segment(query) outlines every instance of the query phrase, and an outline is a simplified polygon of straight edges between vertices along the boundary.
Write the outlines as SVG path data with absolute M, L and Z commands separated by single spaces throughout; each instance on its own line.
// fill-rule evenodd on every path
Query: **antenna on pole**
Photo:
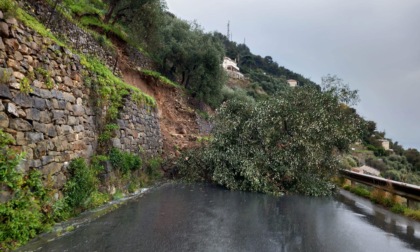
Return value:
M 229 41 L 231 37 L 230 30 L 230 20 L 228 20 L 227 29 L 227 38 Z

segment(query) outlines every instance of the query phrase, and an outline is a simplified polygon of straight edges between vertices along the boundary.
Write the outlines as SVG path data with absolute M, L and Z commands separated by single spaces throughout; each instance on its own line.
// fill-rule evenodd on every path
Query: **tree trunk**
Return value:
M 104 23 L 108 24 L 110 20 L 112 17 L 114 11 L 117 5 L 117 2 L 119 1 L 112 1 L 110 4 L 107 12 L 104 19 Z

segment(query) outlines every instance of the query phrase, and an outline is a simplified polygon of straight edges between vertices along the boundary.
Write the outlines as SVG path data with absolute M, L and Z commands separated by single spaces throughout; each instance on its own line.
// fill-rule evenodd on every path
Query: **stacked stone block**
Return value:
M 116 133 L 116 137 L 112 139 L 113 147 L 132 153 L 144 153 L 150 156 L 156 155 L 162 148 L 162 140 L 160 132 L 159 119 L 156 109 L 145 106 L 140 106 L 128 99 L 124 99 L 125 106 L 120 112 L 119 118 L 117 121 L 119 128 Z
M 43 174 L 45 181 L 57 189 L 61 189 L 66 181 L 68 176 L 67 167 L 68 162 L 75 158 L 80 157 L 88 158 L 95 154 L 99 132 L 97 123 L 102 121 L 103 114 L 95 115 L 90 89 L 83 85 L 83 76 L 92 74 L 86 71 L 80 63 L 80 57 L 69 50 L 56 44 L 49 39 L 45 38 L 11 18 L 6 20 L 0 10 L 0 129 L 8 133 L 14 138 L 16 143 L 12 148 L 26 153 L 26 158 L 19 168 L 25 171 L 32 169 L 39 169 Z M 128 98 L 125 107 L 120 113 L 121 130 L 118 132 L 120 145 L 115 146 L 131 152 L 141 149 L 145 150 L 149 153 L 156 153 L 160 151 L 161 145 L 161 137 L 158 119 L 154 110 L 139 106 Z M 25 80 L 29 82 L 29 86 L 24 87 Z

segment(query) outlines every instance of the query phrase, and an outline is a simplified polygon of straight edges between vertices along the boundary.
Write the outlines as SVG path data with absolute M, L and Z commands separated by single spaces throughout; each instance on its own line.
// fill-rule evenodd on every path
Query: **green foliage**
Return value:
M 351 110 L 340 102 L 340 97 L 335 93 L 328 90 L 322 92 L 310 86 L 296 89 L 290 89 L 280 97 L 274 97 L 252 104 L 248 102 L 233 100 L 229 101 L 219 110 L 215 119 L 214 138 L 210 143 L 199 152 L 183 158 L 180 162 L 180 173 L 195 178 L 199 177 L 211 180 L 230 189 L 254 191 L 277 194 L 290 190 L 310 195 L 322 195 L 329 194 L 333 186 L 330 182 L 331 178 L 336 174 L 338 167 L 338 161 L 337 154 L 348 151 L 349 145 L 356 141 L 360 133 L 360 121 L 358 116 Z M 344 87 L 343 93 L 349 91 Z
M 6 187 L 8 191 L 12 193 L 11 199 L 4 203 L 0 204 L 0 250 L 5 250 L 12 249 L 26 242 L 44 229 L 47 225 L 47 217 L 42 210 L 46 199 L 46 191 L 41 180 L 41 173 L 38 171 L 32 171 L 26 176 L 16 168 L 19 163 L 23 158 L 24 154 L 19 154 L 9 148 L 8 145 L 13 143 L 13 139 L 7 134 L 0 129 L 0 186 Z
M 161 42 L 153 51 L 162 70 L 173 79 L 178 79 L 180 84 L 184 86 L 195 99 L 205 102 L 214 107 L 220 104 L 221 100 L 220 91 L 226 80 L 226 76 L 224 71 L 221 66 L 224 53 L 222 44 L 210 34 L 205 34 L 197 24 L 190 24 L 184 21 L 174 18 L 168 16 L 163 27 Z
M 0 70 L 0 83 L 5 84 L 7 84 L 11 82 L 13 78 L 12 79 L 13 75 L 13 71 L 9 71 L 8 69 L 4 69 Z
M 128 38 L 127 32 L 126 34 L 121 26 L 108 24 L 103 23 L 98 17 L 92 16 L 83 16 L 80 20 L 80 24 L 87 27 L 96 27 L 101 29 L 104 34 L 111 34 L 119 38 L 123 41 L 127 42 Z M 105 46 L 105 44 L 109 47 L 113 47 L 112 42 L 108 41 L 104 43 Z
M 221 90 L 222 101 L 227 101 L 235 99 L 240 101 L 252 103 L 256 101 L 250 96 L 247 93 L 244 89 L 238 87 L 234 88 L 231 88 L 227 86 L 223 86 L 223 87 Z
M 161 157 L 154 157 L 150 159 L 149 159 L 147 163 L 146 170 L 147 175 L 152 179 L 159 179 L 162 175 L 160 171 L 162 164 L 163 161 Z
M 105 7 L 104 3 L 100 0 L 93 0 L 95 1 L 89 0 L 64 0 L 64 6 L 66 6 L 71 12 L 72 13 L 78 16 L 91 15 L 101 16 L 104 12 L 102 11 Z
M 180 85 L 170 80 L 164 76 L 161 75 L 161 73 L 155 71 L 143 69 L 139 71 L 144 75 L 152 77 L 156 80 L 163 84 L 164 84 L 178 88 L 180 88 Z
M 81 56 L 81 63 L 90 71 L 94 73 L 92 89 L 96 91 L 99 98 L 97 101 L 97 106 L 108 107 L 108 111 L 107 114 L 108 120 L 113 120 L 117 118 L 118 114 L 118 110 L 122 105 L 123 97 L 131 94 L 132 99 L 138 103 L 142 103 L 152 107 L 156 107 L 156 102 L 153 98 L 136 88 L 129 85 L 116 76 L 105 66 L 97 59 Z
M 59 40 L 52 34 L 50 30 L 46 29 L 46 27 L 33 17 L 20 8 L 16 8 L 17 16 L 18 19 L 20 20 L 27 26 L 34 30 L 41 35 L 41 36 L 50 38 L 52 40 L 56 43 L 61 46 L 65 46 L 64 43 Z
M 85 160 L 81 158 L 78 158 L 71 161 L 68 170 L 71 176 L 71 177 L 66 183 L 63 190 L 65 199 L 65 203 L 73 210 L 74 208 L 74 213 L 77 213 L 90 207 L 91 207 L 91 197 L 92 193 L 96 191 L 96 187 L 99 182 L 96 176 L 97 172 L 86 164 Z
M 54 83 L 50 75 L 49 71 L 46 70 L 42 68 L 37 67 L 39 68 L 35 68 L 35 72 L 39 74 L 44 77 L 45 84 L 48 89 L 53 89 L 54 87 Z
M 114 136 L 114 132 L 119 129 L 119 126 L 111 123 L 112 124 L 109 124 L 105 125 L 104 129 L 100 135 L 99 134 L 98 141 L 103 143 L 108 141 L 109 140 Z
M 0 10 L 4 13 L 6 17 L 12 17 L 16 16 L 16 5 L 14 1 L 12 0 L 2 0 L 0 3 Z
M 357 186 L 355 187 L 350 187 L 350 192 L 351 192 L 359 196 L 367 198 L 370 198 L 370 191 L 363 187 Z
M 391 211 L 398 214 L 404 214 L 404 212 L 405 212 L 407 208 L 401 204 L 395 204 L 391 207 Z
M 30 94 L 28 93 L 33 92 L 33 90 L 30 84 L 30 80 L 26 77 L 25 78 L 24 77 L 20 83 L 20 91 L 25 94 Z
M 130 153 L 119 150 L 120 149 L 112 148 L 109 154 L 109 159 L 112 165 L 112 166 L 120 171 L 124 174 L 128 174 L 129 171 L 134 171 L 140 169 L 142 165 L 142 161 L 140 157 Z
M 212 35 L 223 44 L 225 49 L 226 55 L 227 56 L 232 59 L 238 59 L 238 65 L 243 73 L 250 74 L 250 78 L 252 82 L 259 83 L 267 93 L 275 92 L 278 87 L 277 84 L 281 83 L 281 85 L 285 84 L 283 80 L 292 79 L 297 80 L 300 86 L 307 86 L 307 85 L 316 87 L 318 85 L 310 80 L 282 66 L 279 66 L 277 62 L 275 62 L 271 56 L 267 56 L 263 57 L 259 55 L 254 55 L 245 44 L 239 44 L 230 40 L 224 35 L 218 32 L 216 32 Z M 268 81 L 264 83 L 260 80 L 256 80 L 252 74 L 255 70 L 263 74 L 265 73 L 268 77 L 273 78 L 274 81 Z

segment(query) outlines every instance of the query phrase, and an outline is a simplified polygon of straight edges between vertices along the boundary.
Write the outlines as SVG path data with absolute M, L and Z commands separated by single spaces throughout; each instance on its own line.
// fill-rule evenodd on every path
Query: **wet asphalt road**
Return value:
M 229 191 L 219 187 L 201 184 L 192 185 L 174 184 L 167 184 L 151 191 L 117 210 L 98 219 L 52 242 L 44 243 L 39 251 L 115 251 L 119 252 L 132 251 L 324 251 L 378 251 L 382 252 L 411 251 L 420 251 L 420 224 L 374 206 L 367 201 L 344 192 L 336 197 L 320 198 L 293 196 L 275 197 L 261 194 Z M 26 251 L 40 248 L 27 246 Z

